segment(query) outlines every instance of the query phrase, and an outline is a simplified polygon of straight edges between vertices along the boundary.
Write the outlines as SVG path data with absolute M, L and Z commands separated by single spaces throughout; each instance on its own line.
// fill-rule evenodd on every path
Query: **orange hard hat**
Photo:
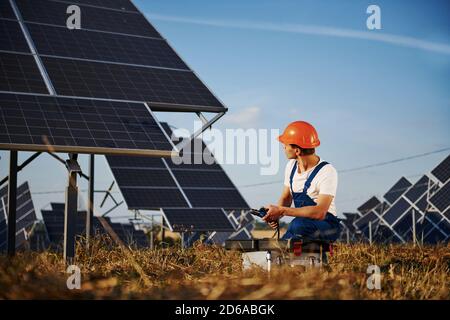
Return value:
M 317 132 L 313 126 L 307 122 L 303 121 L 296 121 L 289 124 L 284 131 L 283 134 L 278 137 L 278 139 L 281 143 L 288 144 L 293 144 L 305 149 L 314 148 L 319 147 L 320 143 Z

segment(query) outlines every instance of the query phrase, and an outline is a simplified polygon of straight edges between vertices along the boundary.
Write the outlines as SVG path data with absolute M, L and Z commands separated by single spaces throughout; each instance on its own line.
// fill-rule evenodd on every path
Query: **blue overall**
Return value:
M 335 241 L 340 234 L 341 228 L 338 218 L 334 215 L 328 212 L 324 220 L 320 220 L 302 217 L 296 217 L 289 223 L 288 228 L 282 239 L 300 238 L 312 240 Z M 307 191 L 311 185 L 311 183 L 321 168 L 329 163 L 325 162 L 321 162 L 316 166 L 306 181 L 302 192 L 294 192 L 293 187 L 293 179 L 297 169 L 297 162 L 296 160 L 290 175 L 290 187 L 293 201 L 294 201 L 295 208 L 299 208 L 307 206 L 313 206 L 318 205 L 307 195 Z

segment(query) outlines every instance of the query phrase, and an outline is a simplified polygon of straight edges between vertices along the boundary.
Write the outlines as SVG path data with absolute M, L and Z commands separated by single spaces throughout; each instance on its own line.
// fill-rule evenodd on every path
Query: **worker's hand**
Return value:
M 278 227 L 279 223 L 278 221 L 272 221 L 268 222 L 268 224 L 272 229 L 276 229 Z
M 279 220 L 279 219 L 282 215 L 282 210 L 280 207 L 273 205 L 269 205 L 265 207 L 268 209 L 267 214 L 262 219 L 268 223 L 271 222 L 275 222 Z

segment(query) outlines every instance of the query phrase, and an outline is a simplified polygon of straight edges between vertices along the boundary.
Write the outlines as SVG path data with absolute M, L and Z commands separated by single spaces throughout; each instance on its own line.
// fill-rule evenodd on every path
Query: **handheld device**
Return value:
M 252 209 L 251 208 L 250 213 L 259 217 L 262 218 L 267 214 L 267 209 L 263 207 L 259 208 L 261 209 Z

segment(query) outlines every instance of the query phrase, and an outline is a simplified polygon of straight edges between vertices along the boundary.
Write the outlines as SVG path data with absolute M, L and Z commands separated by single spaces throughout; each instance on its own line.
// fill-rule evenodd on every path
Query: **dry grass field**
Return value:
M 427 247 L 413 247 L 409 245 L 378 246 L 338 244 L 331 260 L 329 269 L 307 269 L 284 267 L 274 268 L 270 274 L 257 267 L 243 271 L 240 253 L 226 251 L 221 248 L 198 244 L 191 248 L 182 250 L 178 247 L 160 248 L 153 250 L 132 250 L 115 246 L 108 238 L 92 240 L 90 252 L 86 252 L 78 244 L 76 264 L 81 268 L 81 289 L 69 290 L 66 285 L 67 275 L 62 255 L 51 252 L 20 252 L 12 259 L 0 255 L 0 299 L 101 299 L 105 298 L 126 299 L 449 299 L 450 275 L 450 245 Z M 367 267 L 374 264 L 381 268 L 381 290 L 367 290 Z

